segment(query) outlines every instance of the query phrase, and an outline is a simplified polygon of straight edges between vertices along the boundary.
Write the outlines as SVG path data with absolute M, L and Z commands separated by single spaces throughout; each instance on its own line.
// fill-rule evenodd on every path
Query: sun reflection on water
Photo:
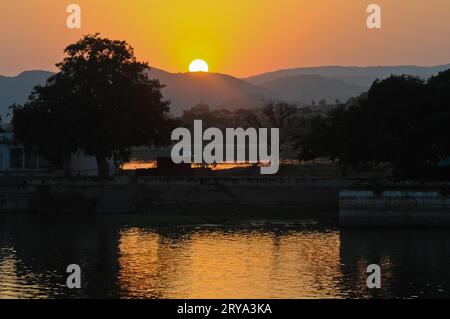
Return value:
M 169 238 L 141 229 L 133 228 L 122 232 L 119 246 L 120 284 L 126 297 L 191 298 L 325 298 L 339 295 L 340 272 L 336 272 L 339 267 L 339 234 L 335 232 L 322 233 L 316 232 L 305 232 L 301 237 L 294 234 L 278 234 L 247 231 L 228 233 L 222 230 L 203 232 L 198 232 L 180 237 Z

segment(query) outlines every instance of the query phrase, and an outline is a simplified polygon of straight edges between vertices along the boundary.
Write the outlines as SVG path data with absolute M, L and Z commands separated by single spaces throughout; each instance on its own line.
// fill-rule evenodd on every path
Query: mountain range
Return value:
M 364 87 L 370 87 L 375 79 L 383 79 L 388 77 L 393 74 L 397 75 L 406 74 L 417 76 L 425 79 L 440 72 L 450 68 L 450 64 L 433 66 L 428 67 L 411 65 L 395 66 L 380 66 L 358 67 L 336 66 L 329 66 L 298 68 L 287 69 L 270 72 L 246 78 L 244 80 L 257 85 L 270 81 L 294 75 L 317 75 L 332 79 L 339 80 L 351 84 Z
M 0 76 L 0 115 L 3 122 L 10 122 L 11 118 L 7 116 L 9 112 L 9 106 L 15 103 L 22 104 L 26 101 L 34 86 L 42 84 L 54 73 L 46 71 L 26 71 L 15 77 Z
M 426 78 L 450 68 L 450 64 L 430 67 L 410 66 L 345 67 L 339 66 L 330 66 L 307 68 L 296 68 L 276 71 L 262 74 L 247 78 L 238 78 L 226 74 L 214 73 L 172 73 L 152 67 L 149 72 L 150 76 L 159 80 L 165 87 L 162 91 L 164 98 L 171 101 L 171 112 L 175 115 L 181 115 L 182 111 L 190 108 L 201 100 L 207 103 L 213 108 L 243 108 L 256 107 L 262 105 L 264 99 L 282 100 L 296 103 L 300 105 L 323 99 L 333 103 L 336 99 L 343 101 L 366 91 L 375 79 L 382 79 L 394 74 L 408 74 Z M 3 122 L 10 122 L 9 106 L 15 103 L 21 104 L 25 103 L 34 86 L 45 82 L 53 73 L 46 71 L 26 71 L 14 77 L 0 76 L 0 112 Z

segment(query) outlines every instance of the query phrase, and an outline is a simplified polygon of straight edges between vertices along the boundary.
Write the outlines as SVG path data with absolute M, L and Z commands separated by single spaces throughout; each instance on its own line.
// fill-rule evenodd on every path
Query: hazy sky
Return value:
M 51 0 L 0 0 L 0 75 L 15 75 L 25 70 L 38 69 L 55 70 L 54 64 L 62 59 L 64 47 L 80 38 L 84 34 L 98 32 L 107 37 L 126 40 L 135 48 L 138 59 L 147 61 L 153 66 L 173 72 L 186 72 L 190 62 L 197 58 L 206 59 L 212 72 L 228 73 L 237 76 L 247 76 L 277 69 L 302 66 L 337 65 L 393 65 L 406 64 L 429 65 L 450 63 L 450 0 L 235 0 Z M 369 30 L 366 25 L 366 7 L 372 3 L 378 3 L 382 9 L 382 30 Z M 82 11 L 82 28 L 78 30 L 66 28 L 66 8 L 70 3 L 80 4 Z

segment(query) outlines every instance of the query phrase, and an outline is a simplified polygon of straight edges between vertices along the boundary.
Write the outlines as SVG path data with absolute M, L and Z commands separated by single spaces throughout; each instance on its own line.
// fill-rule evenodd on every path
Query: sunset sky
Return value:
M 39 69 L 55 70 L 54 63 L 62 59 L 64 47 L 89 33 L 100 32 L 102 36 L 126 40 L 135 48 L 138 59 L 149 62 L 153 66 L 172 72 L 187 72 L 190 61 L 199 58 L 208 62 L 210 72 L 220 72 L 242 77 L 283 68 L 306 66 L 335 65 L 395 65 L 404 64 L 433 65 L 450 63 L 450 1 L 446 0 L 229 0 L 178 0 L 94 0 L 1 0 L 0 5 L 0 75 L 15 75 L 25 70 Z M 372 3 L 378 3 L 382 9 L 382 30 L 369 30 L 366 25 L 366 7 Z M 66 28 L 66 7 L 72 3 L 80 4 L 82 11 L 82 28 L 78 30 Z

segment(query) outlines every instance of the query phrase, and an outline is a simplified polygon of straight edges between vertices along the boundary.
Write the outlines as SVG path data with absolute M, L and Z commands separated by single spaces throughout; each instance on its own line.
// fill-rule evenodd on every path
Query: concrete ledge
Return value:
M 347 181 L 331 179 L 309 178 L 285 178 L 281 177 L 265 178 L 236 178 L 146 177 L 138 179 L 135 183 L 127 183 L 123 181 L 116 181 L 108 183 L 99 183 L 91 180 L 81 181 L 63 181 L 57 184 L 55 180 L 29 183 L 25 190 L 11 188 L 3 197 L 3 205 L 0 201 L 0 212 L 21 211 L 29 211 L 74 212 L 79 211 L 89 213 L 132 213 L 141 212 L 146 214 L 151 213 L 156 206 L 169 206 L 180 207 L 213 204 L 217 206 L 224 205 L 243 206 L 270 206 L 275 217 L 278 208 L 288 207 L 297 209 L 300 213 L 304 211 L 325 210 L 337 217 L 339 190 L 348 185 Z
M 378 193 L 371 191 L 366 191 L 342 190 L 339 195 L 339 216 L 340 224 L 344 226 L 441 226 L 450 227 L 450 198 L 443 195 L 436 191 L 385 191 Z

